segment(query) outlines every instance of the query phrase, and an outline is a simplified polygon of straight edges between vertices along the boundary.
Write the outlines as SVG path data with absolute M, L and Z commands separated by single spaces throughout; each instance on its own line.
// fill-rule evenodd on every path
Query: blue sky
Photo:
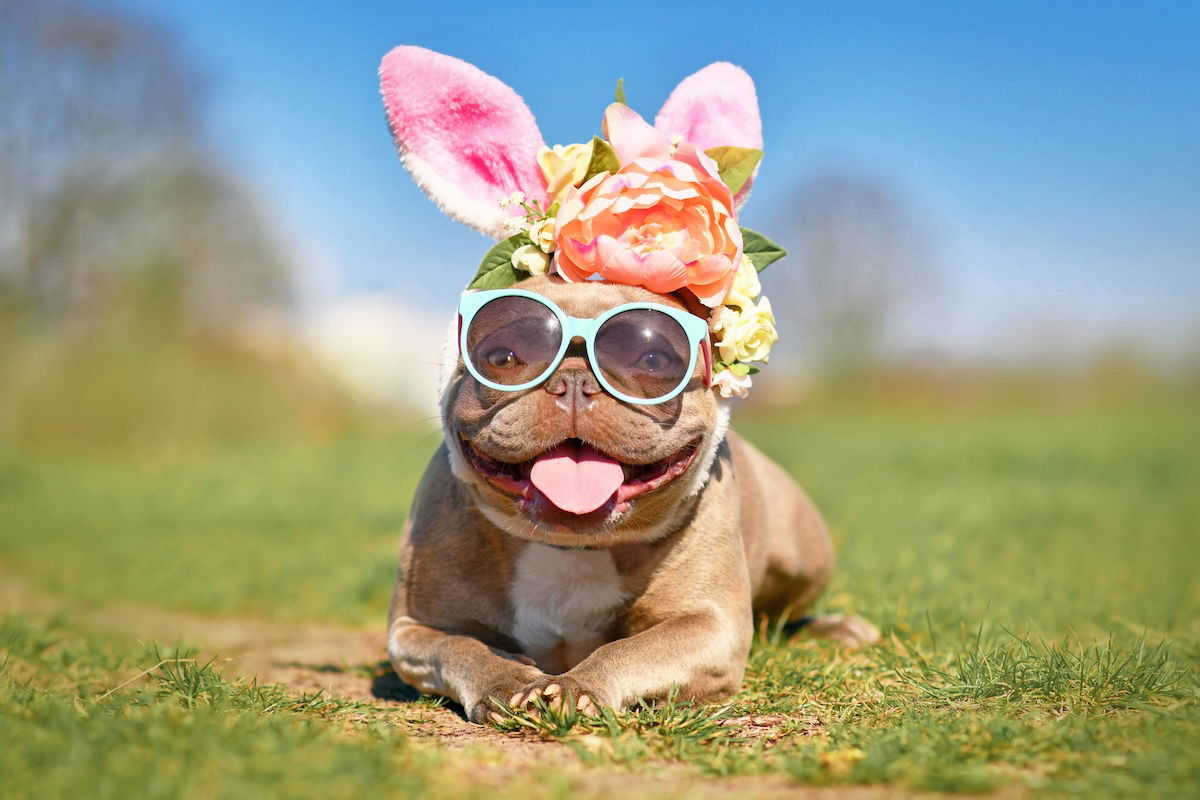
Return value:
M 463 58 L 512 85 L 530 104 L 549 143 L 584 140 L 596 129 L 617 77 L 624 77 L 630 105 L 651 118 L 677 81 L 711 61 L 728 60 L 743 66 L 756 80 L 763 116 L 767 158 L 742 224 L 769 232 L 798 181 L 829 170 L 850 171 L 883 180 L 903 197 L 930 236 L 942 279 L 936 307 L 911 335 L 967 352 L 985 352 L 1037 319 L 1065 321 L 1085 339 L 1132 333 L 1168 351 L 1198 340 L 1200 295 L 1200 3 L 823 3 L 686 3 L 666 12 L 642 1 L 589 4 L 222 2 L 211 0 L 117 0 L 120 5 L 146 10 L 173 28 L 211 79 L 213 134 L 221 150 L 331 291 L 398 290 L 447 311 L 488 245 L 480 235 L 442 216 L 412 183 L 394 155 L 378 95 L 376 72 L 380 57 L 396 44 L 417 44 Z

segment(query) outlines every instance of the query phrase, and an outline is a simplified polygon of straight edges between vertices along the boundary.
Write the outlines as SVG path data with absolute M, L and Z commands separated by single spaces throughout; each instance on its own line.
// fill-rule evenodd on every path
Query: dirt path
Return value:
M 20 579 L 0 575 L 0 613 L 23 611 L 42 614 L 62 613 L 81 626 L 129 635 L 143 641 L 199 648 L 199 657 L 213 659 L 222 672 L 233 677 L 257 678 L 259 682 L 281 684 L 298 693 L 324 691 L 327 695 L 389 707 L 389 718 L 404 722 L 408 735 L 435 737 L 451 746 L 488 741 L 511 747 L 518 739 L 487 727 L 471 725 L 452 707 L 431 708 L 413 703 L 419 693 L 401 682 L 386 662 L 385 633 L 381 630 L 360 630 L 313 623 L 293 624 L 214 616 L 128 605 L 87 608 L 41 592 Z

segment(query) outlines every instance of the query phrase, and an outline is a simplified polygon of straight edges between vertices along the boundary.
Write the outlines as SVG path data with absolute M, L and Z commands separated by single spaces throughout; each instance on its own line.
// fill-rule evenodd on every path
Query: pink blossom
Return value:
M 674 148 L 668 139 L 624 104 L 614 103 L 606 110 L 603 129 L 622 166 L 615 174 L 600 173 L 576 189 L 568 190 L 557 215 L 555 271 L 570 283 L 586 280 L 595 275 L 616 283 L 638 285 L 663 294 L 686 288 L 708 307 L 720 305 L 728 292 L 742 256 L 742 236 L 734 215 L 732 193 L 719 177 L 715 162 L 689 142 Z

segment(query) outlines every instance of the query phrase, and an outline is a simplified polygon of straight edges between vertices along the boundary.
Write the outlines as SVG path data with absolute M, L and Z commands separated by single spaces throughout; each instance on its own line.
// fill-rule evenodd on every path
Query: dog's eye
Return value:
M 674 359 L 669 355 L 661 351 L 649 351 L 642 354 L 635 366 L 639 369 L 648 372 L 657 372 L 671 367 Z
M 487 354 L 486 359 L 489 365 L 498 368 L 515 367 L 521 363 L 515 353 L 510 349 L 501 347 L 493 350 Z

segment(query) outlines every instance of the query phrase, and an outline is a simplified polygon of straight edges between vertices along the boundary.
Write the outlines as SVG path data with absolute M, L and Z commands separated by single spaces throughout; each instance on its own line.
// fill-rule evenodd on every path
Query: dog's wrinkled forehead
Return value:
M 658 294 L 641 287 L 594 281 L 579 283 L 567 283 L 556 276 L 539 276 L 522 281 L 514 287 L 542 294 L 556 304 L 568 315 L 581 318 L 593 318 L 616 306 L 628 303 L 649 302 L 686 310 L 685 306 L 675 296 Z

